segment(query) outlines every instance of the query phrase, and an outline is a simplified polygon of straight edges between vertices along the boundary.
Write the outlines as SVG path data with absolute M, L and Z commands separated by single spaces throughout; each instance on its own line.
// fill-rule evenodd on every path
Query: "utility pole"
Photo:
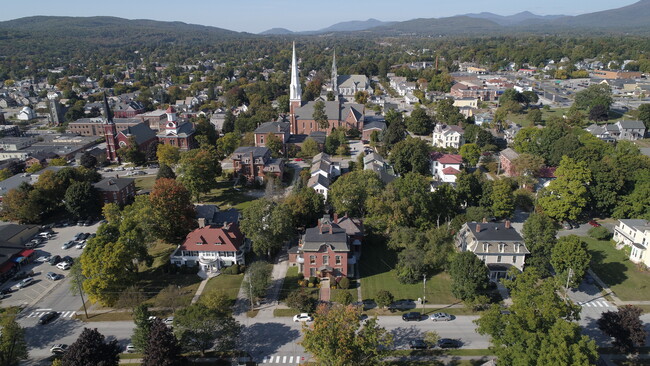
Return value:
M 427 274 L 423 275 L 423 291 L 422 308 L 422 312 L 424 315 L 424 305 L 426 301 L 426 275 Z
M 250 306 L 250 310 L 253 311 L 254 306 L 253 299 L 252 285 L 249 278 L 249 290 L 250 302 L 251 302 Z
M 81 282 L 79 276 L 77 276 L 76 280 L 78 287 L 79 292 L 82 302 L 83 305 L 86 318 L 87 319 L 88 319 L 88 315 L 87 310 L 85 303 L 85 301 L 83 295 L 83 290 L 81 284 Z

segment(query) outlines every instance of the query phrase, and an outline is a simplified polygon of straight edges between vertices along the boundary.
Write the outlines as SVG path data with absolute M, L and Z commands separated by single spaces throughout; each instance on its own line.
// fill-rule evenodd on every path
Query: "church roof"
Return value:
M 287 122 L 265 122 L 258 127 L 253 133 L 289 133 L 290 131 L 290 124 Z
M 138 124 L 133 126 L 128 127 L 120 132 L 127 137 L 132 135 L 134 136 L 137 144 L 139 145 L 144 143 L 147 141 L 156 137 L 156 135 L 147 124 L 143 123 Z
M 311 101 L 294 110 L 296 120 L 313 120 L 314 108 L 316 102 Z M 327 116 L 328 120 L 340 120 L 340 107 L 338 101 L 324 101 L 324 111 Z
M 357 89 L 366 89 L 369 84 L 369 80 L 367 76 L 363 75 L 341 75 L 337 77 L 338 88 L 352 88 L 356 86 Z

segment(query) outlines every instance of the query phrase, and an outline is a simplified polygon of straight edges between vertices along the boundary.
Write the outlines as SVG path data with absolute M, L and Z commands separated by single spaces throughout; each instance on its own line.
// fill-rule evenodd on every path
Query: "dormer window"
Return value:
M 504 252 L 505 248 L 505 243 L 499 243 L 499 250 L 502 254 Z
M 487 243 L 483 243 L 483 250 L 484 252 L 488 252 L 489 246 L 489 244 Z

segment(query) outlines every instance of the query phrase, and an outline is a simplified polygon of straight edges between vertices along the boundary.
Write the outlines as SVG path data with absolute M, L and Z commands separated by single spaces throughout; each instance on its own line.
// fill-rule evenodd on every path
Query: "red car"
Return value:
M 301 158 L 295 158 L 294 161 L 299 162 L 303 161 L 303 159 Z
M 594 227 L 599 227 L 602 225 L 600 224 L 594 220 L 591 220 L 587 223 L 590 223 L 588 224 Z

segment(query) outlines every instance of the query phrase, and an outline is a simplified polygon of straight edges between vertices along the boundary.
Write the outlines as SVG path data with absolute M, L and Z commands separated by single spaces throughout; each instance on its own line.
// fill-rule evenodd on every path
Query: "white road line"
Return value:
M 282 363 L 286 363 L 287 356 L 283 356 L 282 361 Z
M 604 302 L 606 307 L 610 307 L 610 304 L 608 302 Z
M 588 302 L 588 303 L 585 304 L 589 307 L 592 307 L 592 304 Z
M 294 356 L 290 356 L 289 359 L 288 363 L 293 363 L 293 360 Z
M 301 357 L 302 356 L 296 356 L 296 363 L 300 363 Z
M 42 311 L 50 311 L 53 309 L 36 309 L 35 311 L 37 312 Z

